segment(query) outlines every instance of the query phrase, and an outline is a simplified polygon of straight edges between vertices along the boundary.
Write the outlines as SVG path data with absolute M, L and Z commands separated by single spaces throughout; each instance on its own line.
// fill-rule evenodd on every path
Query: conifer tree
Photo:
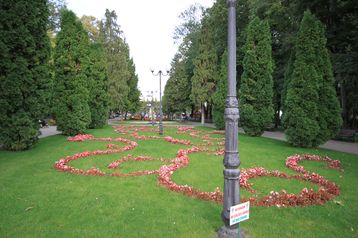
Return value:
M 131 112 L 135 112 L 139 109 L 140 105 L 140 92 L 138 88 L 138 75 L 136 74 L 136 70 L 134 62 L 132 58 L 131 57 L 128 61 L 129 71 L 130 76 L 127 83 L 128 85 L 129 92 L 128 95 L 128 101 L 127 105 L 126 110 Z
M 89 126 L 91 128 L 102 128 L 107 122 L 109 111 L 108 102 L 109 98 L 108 91 L 108 78 L 106 72 L 105 58 L 103 49 L 101 44 L 97 43 L 92 43 L 91 45 L 89 57 L 90 63 L 87 72 L 89 87 L 89 106 L 91 114 L 91 122 Z
M 321 76 L 320 77 L 318 95 L 319 96 L 318 105 L 319 111 L 318 122 L 320 129 L 315 144 L 322 144 L 335 136 L 339 130 L 342 124 L 341 110 L 334 86 L 335 80 L 333 74 L 332 65 L 328 51 L 326 45 L 327 40 L 324 32 L 324 28 L 321 22 L 316 18 L 316 25 L 318 33 L 317 50 L 316 57 L 317 55 L 317 69 Z
M 316 20 L 310 12 L 305 12 L 305 13 L 301 22 L 295 45 L 295 54 L 292 73 L 287 86 L 287 93 L 285 101 L 285 109 L 284 118 L 285 132 L 288 142 L 294 146 L 313 147 L 318 145 L 316 138 L 317 138 L 320 128 L 317 119 L 319 115 L 318 101 L 319 97 L 318 92 L 320 75 L 317 69 L 317 51 L 316 47 L 318 39 L 318 33 L 316 30 Z
M 243 73 L 241 79 L 241 84 L 239 96 L 240 110 L 240 121 L 246 133 L 252 136 L 260 136 L 272 121 L 274 113 L 272 98 L 273 100 L 273 82 L 272 77 L 273 67 L 271 43 L 271 35 L 268 23 L 259 19 L 258 17 L 254 17 L 249 24 L 247 31 L 247 37 L 245 47 L 245 55 L 243 63 Z
M 187 76 L 186 71 L 186 63 L 181 54 L 176 54 L 173 59 L 171 65 L 171 69 L 169 78 L 167 82 L 164 90 L 163 103 L 163 107 L 167 113 L 186 112 L 187 107 L 190 107 L 190 95 L 191 91 L 190 83 Z
M 63 10 L 61 14 L 61 30 L 58 34 L 54 57 L 55 73 L 55 85 L 54 100 L 55 112 L 58 129 L 62 131 L 64 135 L 74 135 L 79 133 L 83 133 L 88 126 L 91 120 L 89 105 L 89 84 L 87 76 L 88 75 L 89 61 L 88 57 L 89 53 L 89 41 L 88 36 L 81 23 L 73 12 L 68 10 Z
M 39 119 L 43 119 L 48 113 L 48 105 L 50 93 L 51 82 L 49 72 L 48 63 L 50 55 L 50 45 L 47 33 L 47 29 L 48 9 L 46 0 L 35 0 L 31 1 L 21 0 L 1 0 L 0 5 L 0 90 L 0 145 L 9 150 L 20 150 L 29 149 L 37 142 L 39 133 Z
M 122 32 L 117 22 L 117 16 L 115 11 L 110 11 L 106 8 L 105 17 L 105 21 L 100 22 L 99 26 L 100 30 L 100 38 L 104 45 L 106 58 L 106 62 L 107 72 L 109 83 L 109 95 L 110 97 L 109 102 L 110 110 L 115 111 L 125 111 L 126 106 L 128 103 L 128 96 L 129 92 L 128 81 L 130 77 L 129 64 L 127 54 L 128 56 L 128 47 L 125 41 L 122 36 Z
M 295 59 L 293 63 L 293 70 L 290 78 L 288 79 L 287 92 L 285 103 L 284 124 L 286 129 L 285 132 L 289 143 L 295 146 L 314 147 L 324 143 L 335 135 L 341 126 L 342 120 L 340 114 L 340 108 L 333 84 L 334 80 L 332 71 L 332 67 L 326 47 L 326 39 L 324 35 L 324 29 L 321 22 L 308 10 L 304 14 L 296 41 L 295 50 Z
M 209 32 L 209 28 L 204 23 L 202 29 L 199 40 L 199 53 L 194 63 L 194 74 L 192 78 L 192 85 L 191 98 L 194 103 L 201 106 L 201 123 L 204 124 L 204 102 L 211 103 L 212 101 L 212 96 L 215 90 L 215 84 L 217 80 L 217 59 L 213 41 L 211 32 Z
M 227 50 L 225 50 L 221 58 L 222 60 L 220 68 L 220 76 L 218 79 L 217 85 L 216 86 L 216 90 L 213 96 L 213 120 L 217 129 L 225 129 L 224 113 L 225 109 L 225 104 L 228 91 L 228 54 Z

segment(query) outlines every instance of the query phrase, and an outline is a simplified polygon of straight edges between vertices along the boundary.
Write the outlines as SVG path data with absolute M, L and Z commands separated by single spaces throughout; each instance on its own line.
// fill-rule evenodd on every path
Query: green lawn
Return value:
M 158 184 L 157 174 L 137 177 L 85 176 L 56 171 L 53 167 L 56 160 L 79 152 L 105 149 L 108 142 L 95 141 L 75 142 L 68 142 L 65 136 L 58 135 L 40 139 L 39 143 L 31 150 L 22 152 L 12 152 L 0 151 L 0 237 L 180 237 L 215 237 L 217 231 L 222 225 L 220 214 L 223 205 L 191 198 L 168 190 Z M 284 208 L 270 207 L 250 207 L 250 219 L 240 225 L 253 237 L 358 237 L 358 188 L 358 156 L 321 149 L 302 149 L 290 147 L 287 143 L 265 138 L 254 138 L 239 134 L 239 145 L 241 168 L 263 167 L 269 170 L 277 170 L 290 174 L 296 174 L 285 166 L 285 160 L 289 155 L 306 153 L 329 156 L 342 162 L 343 172 L 326 168 L 326 163 L 307 161 L 301 162 L 306 170 L 318 173 L 330 181 L 335 182 L 341 189 L 341 195 L 323 205 Z M 185 145 L 171 144 L 161 139 L 135 140 L 132 136 L 115 133 L 112 127 L 108 126 L 103 129 L 89 130 L 88 133 L 98 137 L 123 137 L 137 142 L 138 146 L 132 150 L 110 155 L 99 155 L 72 161 L 70 165 L 77 168 L 86 169 L 96 166 L 106 173 L 112 171 L 105 167 L 111 162 L 117 160 L 130 154 L 134 156 L 144 155 L 156 158 L 175 158 L 178 149 L 192 147 Z M 187 184 L 204 191 L 212 191 L 217 187 L 222 187 L 223 182 L 222 169 L 222 156 L 209 155 L 205 152 L 189 154 L 190 164 L 174 173 L 172 179 L 179 184 Z M 312 183 L 281 179 L 274 177 L 264 177 L 250 180 L 259 197 L 266 195 L 272 190 L 279 191 L 283 189 L 296 194 L 305 187 L 317 190 L 318 186 Z M 167 162 L 147 161 L 133 162 L 124 162 L 118 171 L 124 173 L 142 170 L 155 170 Z M 181 140 L 190 140 L 194 145 L 202 142 L 200 138 L 194 138 L 186 134 L 176 134 L 175 128 L 165 128 L 165 134 Z M 242 197 L 253 196 L 249 192 L 241 190 Z M 142 135 L 158 135 L 152 132 L 138 133 Z M 117 145 L 124 147 L 124 143 L 118 142 Z M 216 134 L 211 137 L 221 137 Z

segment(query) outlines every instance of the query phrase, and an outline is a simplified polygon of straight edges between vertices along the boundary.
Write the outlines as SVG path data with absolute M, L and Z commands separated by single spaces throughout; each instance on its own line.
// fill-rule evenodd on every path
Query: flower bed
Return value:
M 194 198 L 221 203 L 223 202 L 223 194 L 218 187 L 212 192 L 201 191 L 189 185 L 180 185 L 176 183 L 171 178 L 174 172 L 184 167 L 189 165 L 190 161 L 188 155 L 192 153 L 203 152 L 207 152 L 221 157 L 226 153 L 223 147 L 225 143 L 224 138 L 212 138 L 209 134 L 225 134 L 220 131 L 207 132 L 195 130 L 190 127 L 177 127 L 177 134 L 186 134 L 190 136 L 202 139 L 202 143 L 193 146 L 191 140 L 181 140 L 168 136 L 164 137 L 139 135 L 139 132 L 157 132 L 157 130 L 150 127 L 122 126 L 115 126 L 115 131 L 119 133 L 129 135 L 138 140 L 160 139 L 173 144 L 179 144 L 192 147 L 179 150 L 173 159 L 154 158 L 147 156 L 140 156 L 134 157 L 130 155 L 112 162 L 106 167 L 110 169 L 119 169 L 122 163 L 130 161 L 159 161 L 166 164 L 155 170 L 149 170 L 137 171 L 129 173 L 121 173 L 117 171 L 109 173 L 105 173 L 98 168 L 94 167 L 86 171 L 69 165 L 70 162 L 79 159 L 99 155 L 118 153 L 131 150 L 138 146 L 137 142 L 122 138 L 95 138 L 93 135 L 83 134 L 68 138 L 68 142 L 99 141 L 107 141 L 111 143 L 108 143 L 105 150 L 86 151 L 63 158 L 55 162 L 54 167 L 59 171 L 88 176 L 114 176 L 118 177 L 139 176 L 158 174 L 158 184 L 174 192 L 178 192 Z M 317 173 L 306 171 L 304 167 L 298 164 L 303 160 L 314 161 L 321 161 L 328 164 L 327 168 L 337 169 L 341 169 L 340 161 L 314 155 L 296 155 L 288 156 L 285 165 L 299 174 L 289 175 L 279 171 L 270 171 L 260 167 L 242 169 L 240 176 L 240 187 L 253 194 L 253 196 L 240 199 L 243 201 L 249 201 L 256 206 L 275 206 L 279 207 L 300 206 L 305 206 L 323 204 L 334 197 L 340 195 L 340 188 Z M 263 177 L 265 176 L 276 177 L 284 179 L 307 181 L 320 186 L 317 192 L 311 189 L 303 188 L 298 194 L 288 193 L 284 190 L 280 191 L 271 191 L 268 195 L 258 198 L 249 180 L 253 178 Z M 117 142 L 128 144 L 123 147 L 112 143 Z M 220 148 L 211 149 L 207 146 L 220 146 Z

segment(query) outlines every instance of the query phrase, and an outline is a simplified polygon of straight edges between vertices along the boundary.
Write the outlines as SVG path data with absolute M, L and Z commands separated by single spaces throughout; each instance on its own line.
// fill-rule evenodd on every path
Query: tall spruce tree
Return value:
M 320 108 L 319 107 L 319 96 L 318 92 L 319 88 L 319 82 L 322 76 L 317 66 L 317 44 L 320 40 L 317 30 L 317 21 L 313 15 L 308 11 L 306 11 L 301 22 L 295 45 L 295 54 L 293 62 L 291 77 L 288 79 L 287 92 L 285 99 L 285 111 L 283 121 L 284 123 L 286 136 L 289 143 L 295 146 L 314 147 L 319 144 L 317 140 L 320 128 L 318 120 Z
M 55 112 L 58 129 L 62 131 L 64 135 L 74 135 L 79 133 L 83 133 L 88 126 L 91 120 L 89 105 L 89 84 L 88 79 L 89 57 L 89 41 L 88 36 L 81 23 L 73 12 L 65 9 L 61 13 L 61 30 L 58 34 L 54 57 L 55 73 L 55 85 L 54 100 Z
M 127 46 L 122 36 L 122 32 L 117 22 L 117 16 L 115 11 L 110 11 L 106 8 L 105 17 L 105 21 L 100 22 L 99 26 L 100 30 L 100 38 L 104 45 L 105 50 L 106 60 L 107 73 L 109 80 L 109 93 L 110 97 L 109 102 L 110 110 L 115 111 L 125 111 L 126 106 L 128 102 L 128 96 L 129 92 L 128 81 L 130 77 L 129 64 L 127 54 Z
M 90 48 L 89 59 L 89 67 L 87 71 L 87 74 L 89 86 L 89 106 L 91 114 L 91 121 L 89 127 L 92 128 L 102 128 L 106 124 L 109 113 L 108 100 L 109 102 L 108 87 L 108 79 L 106 71 L 105 61 L 105 57 L 102 45 L 98 43 L 92 43 Z
M 201 32 L 199 40 L 199 53 L 195 61 L 194 66 L 194 74 L 192 78 L 192 83 L 191 98 L 194 103 L 201 106 L 201 123 L 204 124 L 204 104 L 205 102 L 209 104 L 212 102 L 212 96 L 215 90 L 215 86 L 217 79 L 217 58 L 214 46 L 212 35 L 209 31 L 209 28 L 204 22 Z
M 224 113 L 225 109 L 225 104 L 228 91 L 228 53 L 226 48 L 221 58 L 222 59 L 220 67 L 220 76 L 218 79 L 217 85 L 216 86 L 216 90 L 213 96 L 213 120 L 217 129 L 225 129 Z
M 1 0 L 0 5 L 0 90 L 0 145 L 9 150 L 20 150 L 29 149 L 37 142 L 39 133 L 39 124 L 38 120 L 47 115 L 48 111 L 49 91 L 51 83 L 48 66 L 50 54 L 50 45 L 47 33 L 47 27 L 48 11 L 46 0 L 36 0 L 32 1 L 20 0 Z
M 273 67 L 271 43 L 271 35 L 268 23 L 265 21 L 261 21 L 258 17 L 254 17 L 250 22 L 247 31 L 247 37 L 245 47 L 246 52 L 243 63 L 243 68 L 244 70 L 241 79 L 240 94 L 239 92 L 240 101 L 240 121 L 246 133 L 252 136 L 260 136 L 272 121 L 274 113 L 272 98 L 273 100 L 273 82 L 272 77 Z

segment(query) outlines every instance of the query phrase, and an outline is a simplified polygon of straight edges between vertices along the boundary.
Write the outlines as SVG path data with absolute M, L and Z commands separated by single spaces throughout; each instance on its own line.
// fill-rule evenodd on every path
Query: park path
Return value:
M 322 148 L 336 151 L 349 153 L 358 155 L 358 143 L 338 141 L 334 140 L 330 140 L 324 144 L 319 146 L 319 148 Z M 286 141 L 286 139 L 284 133 L 277 131 L 265 131 L 263 135 L 261 136 L 268 138 L 276 139 L 277 140 Z M 61 132 L 57 130 L 56 126 L 50 126 L 46 128 L 41 128 L 40 130 L 42 134 L 38 137 L 42 138 L 53 135 L 60 134 Z M 200 126 L 202 125 L 198 122 L 193 122 L 189 121 L 189 122 L 186 121 L 179 124 L 186 125 L 196 126 Z M 111 119 L 110 121 L 109 119 L 109 124 L 115 125 L 113 124 L 119 124 L 119 121 Z M 205 123 L 204 126 L 214 128 L 214 124 L 210 123 Z M 239 130 L 240 132 L 244 133 L 244 132 L 241 127 Z
M 58 134 L 62 134 L 61 133 L 60 131 L 57 131 L 57 126 L 47 126 L 49 127 L 40 128 L 41 136 L 40 134 L 39 138 L 42 138 Z
M 318 147 L 322 148 L 336 151 L 349 153 L 358 155 L 358 143 L 339 141 L 334 140 L 330 140 L 323 144 Z M 284 133 L 279 131 L 265 131 L 262 136 L 268 138 L 276 139 L 277 140 L 286 141 L 286 139 Z M 182 124 L 188 125 L 199 126 L 202 124 L 198 122 L 186 122 Z M 210 123 L 205 123 L 204 126 L 214 128 L 214 124 Z M 244 133 L 243 129 L 239 127 L 239 132 L 240 132 Z

